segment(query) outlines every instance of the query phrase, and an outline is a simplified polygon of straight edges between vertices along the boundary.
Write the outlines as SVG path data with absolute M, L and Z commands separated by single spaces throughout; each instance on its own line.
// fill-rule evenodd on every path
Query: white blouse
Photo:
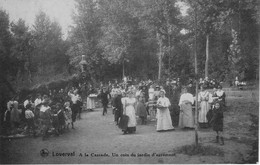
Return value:
M 161 107 L 165 107 L 168 108 L 171 104 L 168 98 L 166 97 L 161 97 L 157 100 L 157 104 L 163 106 Z
M 180 98 L 178 106 L 179 105 L 180 106 L 181 105 L 183 101 L 187 101 L 191 102 L 192 105 L 194 103 L 194 99 L 192 94 L 188 93 L 183 93 L 185 94 L 182 94 Z

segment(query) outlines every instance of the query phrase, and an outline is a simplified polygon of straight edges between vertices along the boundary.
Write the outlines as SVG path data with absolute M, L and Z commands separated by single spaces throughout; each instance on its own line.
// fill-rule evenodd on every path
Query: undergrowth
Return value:
M 198 144 L 197 146 L 194 144 L 190 145 L 186 145 L 178 148 L 174 151 L 177 153 L 185 154 L 190 156 L 195 155 L 212 156 L 224 156 L 224 152 L 220 148 L 208 145 L 209 146 L 205 146 L 201 144 Z

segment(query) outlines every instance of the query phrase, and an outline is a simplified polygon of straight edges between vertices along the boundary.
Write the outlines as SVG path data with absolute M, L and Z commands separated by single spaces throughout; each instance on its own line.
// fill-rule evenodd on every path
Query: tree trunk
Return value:
M 195 103 L 195 145 L 198 146 L 198 76 L 197 61 L 197 9 L 195 5 L 195 52 L 194 50 L 195 54 L 194 52 L 195 60 L 195 70 L 196 86 L 196 95 L 195 100 L 196 98 Z
M 123 79 L 125 76 L 125 66 L 124 57 L 123 60 Z
M 206 55 L 205 68 L 205 78 L 208 77 L 208 67 L 209 53 L 209 34 L 207 34 L 206 39 Z
M 161 78 L 162 63 L 162 42 L 160 38 L 159 39 L 159 35 L 157 32 L 157 39 L 159 43 L 159 55 L 158 53 L 159 57 L 159 63 L 158 61 L 159 66 L 158 75 L 158 80 L 162 79 Z
M 168 73 L 169 75 L 168 76 L 170 77 L 170 73 L 171 59 L 171 37 L 169 34 L 168 38 L 168 42 L 170 50 L 169 48 L 169 56 L 168 69 Z

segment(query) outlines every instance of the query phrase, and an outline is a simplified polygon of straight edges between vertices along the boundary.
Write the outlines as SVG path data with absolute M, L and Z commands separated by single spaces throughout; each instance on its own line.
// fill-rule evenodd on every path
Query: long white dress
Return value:
M 183 128 L 186 127 L 193 128 L 194 126 L 194 118 L 192 110 L 192 104 L 194 103 L 194 99 L 192 95 L 193 94 L 187 93 L 185 93 L 181 95 L 179 102 L 180 109 L 181 111 L 179 117 L 179 127 Z
M 124 98 L 123 100 L 122 98 L 122 102 L 125 108 L 125 112 L 127 116 L 129 116 L 128 128 L 129 127 L 136 127 L 137 123 L 136 121 L 135 108 L 134 106 L 136 102 L 136 99 L 134 98 Z
M 94 109 L 95 107 L 95 97 L 97 97 L 93 94 L 90 94 L 87 98 L 87 109 Z
M 205 90 L 206 91 L 201 91 L 198 95 L 198 100 L 200 103 L 200 107 L 198 121 L 200 123 L 207 123 L 208 121 L 206 117 L 207 113 L 208 112 L 210 108 L 210 104 L 209 103 L 210 97 L 209 92 Z
M 157 104 L 161 105 L 164 107 L 162 108 L 157 108 L 157 126 L 156 130 L 158 131 L 165 130 L 171 130 L 175 128 L 172 126 L 172 122 L 169 109 L 168 108 L 171 104 L 168 98 L 166 97 L 161 97 L 157 100 Z

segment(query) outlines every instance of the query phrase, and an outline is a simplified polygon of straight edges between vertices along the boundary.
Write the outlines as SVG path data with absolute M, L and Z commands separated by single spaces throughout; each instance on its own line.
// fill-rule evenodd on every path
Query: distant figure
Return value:
M 235 81 L 235 85 L 237 88 L 239 84 L 239 80 L 237 76 L 236 76 Z
M 18 128 L 19 125 L 21 120 L 20 116 L 21 112 L 18 108 L 18 102 L 16 101 L 13 102 L 13 108 L 12 106 L 11 111 L 10 115 L 11 113 L 10 119 L 12 127 L 17 128 Z
M 106 113 L 107 115 L 107 108 L 108 104 L 109 100 L 108 102 L 109 92 L 107 91 L 103 91 L 107 88 L 103 87 L 103 89 L 101 89 L 100 94 L 98 96 L 101 100 L 101 101 L 103 108 L 103 117 Z
M 149 95 L 149 100 L 153 100 L 154 98 L 154 91 L 155 91 L 152 85 L 150 85 L 150 87 L 148 91 Z
M 89 89 L 87 96 L 88 94 L 87 99 L 87 109 L 89 110 L 93 110 L 95 107 L 95 100 L 93 96 L 93 95 L 95 92 L 94 88 L 91 86 L 90 87 L 90 91 Z

